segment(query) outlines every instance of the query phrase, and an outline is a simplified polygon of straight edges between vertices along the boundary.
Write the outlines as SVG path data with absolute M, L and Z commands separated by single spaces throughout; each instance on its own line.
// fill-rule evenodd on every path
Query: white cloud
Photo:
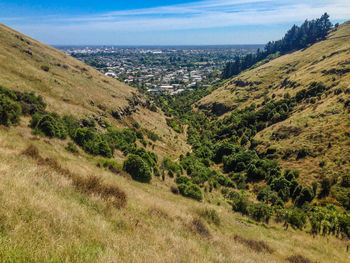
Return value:
M 203 0 L 205 1 L 194 2 L 186 4 L 162 6 L 160 7 L 109 12 L 101 14 L 97 14 L 86 16 L 51 16 L 35 17 L 22 19 L 10 18 L 12 23 L 16 24 L 16 28 L 25 32 L 64 32 L 67 34 L 79 34 L 107 32 L 111 34 L 139 32 L 172 31 L 198 29 L 205 29 L 237 26 L 256 25 L 265 25 L 300 22 L 307 18 L 310 19 L 318 17 L 325 12 L 328 12 L 333 20 L 345 20 L 350 18 L 350 1 L 348 0 L 275 0 Z

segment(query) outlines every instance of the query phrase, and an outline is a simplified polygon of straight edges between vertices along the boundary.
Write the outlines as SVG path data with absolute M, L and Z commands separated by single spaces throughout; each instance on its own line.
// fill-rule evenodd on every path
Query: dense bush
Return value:
M 237 152 L 238 151 L 238 147 L 230 143 L 224 142 L 215 146 L 213 153 L 213 158 L 211 159 L 217 163 L 221 163 L 224 156 L 230 155 Z
M 22 93 L 20 92 L 16 92 L 17 99 L 20 103 L 22 108 L 23 114 L 28 114 L 32 115 L 37 112 L 44 112 L 47 105 L 44 101 L 43 97 L 41 96 L 42 95 L 36 96 L 34 92 L 26 92 Z
M 230 199 L 233 211 L 240 212 L 243 214 L 248 214 L 248 207 L 250 204 L 250 203 L 247 196 L 244 192 L 239 193 L 232 191 L 231 191 L 228 196 L 229 200 Z
M 266 223 L 268 223 L 272 215 L 273 211 L 271 207 L 264 203 L 260 203 L 254 203 L 249 205 L 247 209 L 248 211 L 249 216 L 253 219 L 259 222 L 262 221 Z
M 136 144 L 135 144 L 137 136 L 135 131 L 129 129 L 117 130 L 111 127 L 107 128 L 107 132 L 104 136 L 104 138 L 108 143 L 112 149 L 116 148 L 123 152 L 126 155 L 131 152 L 136 148 Z
M 305 202 L 311 202 L 313 200 L 314 196 L 313 190 L 309 188 L 303 188 L 301 191 L 300 195 L 297 197 L 296 201 L 296 205 L 300 207 L 304 205 Z
M 183 168 L 178 163 L 174 162 L 168 158 L 166 157 L 165 157 L 162 162 L 162 169 L 170 171 L 174 174 L 178 175 L 178 176 L 183 174 Z
M 55 113 L 35 113 L 32 117 L 31 124 L 30 124 L 32 128 L 33 128 L 35 133 L 42 134 L 49 137 L 56 137 L 61 139 L 65 139 L 68 135 L 68 130 L 65 122 Z
M 289 200 L 290 194 L 290 183 L 285 177 L 281 176 L 277 177 L 278 178 L 273 179 L 270 185 L 271 189 L 276 192 L 278 193 L 282 200 L 286 202 Z
M 0 124 L 7 126 L 14 125 L 18 124 L 22 111 L 20 104 L 12 99 L 10 97 L 0 93 Z
M 152 168 L 156 167 L 158 160 L 158 158 L 156 154 L 152 152 L 149 152 L 143 148 L 133 148 L 130 153 L 140 156 L 148 165 L 148 166 Z
M 133 154 L 129 154 L 126 160 L 124 161 L 123 166 L 123 170 L 124 170 L 130 174 L 134 180 L 145 183 L 149 183 L 150 182 L 152 177 L 152 173 L 150 168 L 144 160 L 139 156 Z
M 199 186 L 190 182 L 186 182 L 188 183 L 183 183 L 178 185 L 179 192 L 184 196 L 187 197 L 200 201 L 203 199 L 203 194 Z
M 308 89 L 304 89 L 300 91 L 296 94 L 296 101 L 299 102 L 300 102 L 305 99 L 319 96 L 320 95 L 325 91 L 328 89 L 323 83 L 313 82 L 312 82 L 309 87 Z
M 223 157 L 224 169 L 227 172 L 232 172 L 230 171 L 239 172 L 244 171 L 248 164 L 255 159 L 259 158 L 255 152 L 255 151 L 248 150 L 244 151 L 243 151 Z
M 176 183 L 179 184 L 186 184 L 191 181 L 190 180 L 188 177 L 184 176 L 178 176 L 176 179 Z
M 288 211 L 287 217 L 287 221 L 293 228 L 297 228 L 301 230 L 303 229 L 306 223 L 307 218 L 304 212 L 300 210 L 296 209 L 292 209 Z
M 113 151 L 110 146 L 108 142 L 103 136 L 99 134 L 92 128 L 78 128 L 75 133 L 73 137 L 74 141 L 79 145 L 88 153 L 95 155 L 100 155 L 109 158 L 113 156 Z

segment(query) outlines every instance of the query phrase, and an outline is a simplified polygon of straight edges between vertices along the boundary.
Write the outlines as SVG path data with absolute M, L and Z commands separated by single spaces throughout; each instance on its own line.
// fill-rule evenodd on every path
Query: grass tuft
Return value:
M 261 252 L 269 253 L 269 254 L 273 253 L 273 249 L 264 241 L 258 241 L 246 238 L 241 236 L 235 235 L 234 238 L 235 241 L 240 243 L 253 250 L 260 253 Z
M 39 149 L 35 146 L 32 144 L 28 146 L 22 153 L 23 154 L 37 160 L 41 158 L 40 154 L 39 153 Z
M 191 228 L 193 232 L 197 233 L 202 237 L 206 238 L 210 238 L 211 236 L 210 232 L 206 225 L 198 218 L 194 218 L 191 223 Z
M 314 262 L 309 259 L 301 255 L 293 255 L 289 257 L 286 260 L 290 263 L 312 263 Z
M 73 173 L 68 169 L 61 166 L 58 161 L 52 158 L 44 158 L 40 155 L 39 150 L 37 147 L 31 144 L 27 149 L 22 152 L 22 154 L 29 156 L 34 159 L 36 159 L 39 165 L 47 166 L 51 168 L 57 172 L 72 180 L 74 187 L 79 191 L 85 194 L 93 194 L 97 195 L 101 197 L 105 200 L 112 201 L 113 205 L 118 208 L 125 207 L 127 202 L 127 197 L 126 193 L 117 186 L 113 184 L 107 184 L 103 182 L 100 177 L 94 176 L 84 177 Z

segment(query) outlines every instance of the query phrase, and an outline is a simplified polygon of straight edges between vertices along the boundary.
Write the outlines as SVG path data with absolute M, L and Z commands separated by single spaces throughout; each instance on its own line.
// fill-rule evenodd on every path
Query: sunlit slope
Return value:
M 254 223 L 234 213 L 228 205 L 207 204 L 172 194 L 169 189 L 172 182 L 168 177 L 165 182 L 155 177 L 150 184 L 142 184 L 100 168 L 96 167 L 96 160 L 89 158 L 84 154 L 75 155 L 65 150 L 58 140 L 38 140 L 32 135 L 29 127 L 12 127 L 8 129 L 1 127 L 0 132 L 0 262 L 164 262 L 268 262 L 300 262 L 292 260 L 300 257 L 311 260 L 302 262 L 349 262 L 350 256 L 346 251 L 346 242 L 333 237 L 325 238 L 321 236 L 314 237 L 304 232 L 291 229 L 284 230 L 281 224 L 271 223 L 267 225 Z M 127 194 L 127 204 L 121 208 L 116 208 L 111 200 L 103 198 L 99 192 L 90 193 L 78 186 L 69 173 L 85 178 L 92 175 L 98 176 L 106 184 L 118 187 Z M 31 144 L 38 148 L 38 155 L 22 153 Z M 210 216 L 205 212 L 213 209 L 217 212 L 215 217 Z M 291 261 L 285 261 L 291 256 Z M 49 158 L 46 162 L 41 159 Z
M 120 128 L 130 126 L 137 121 L 142 127 L 152 131 L 163 139 L 155 143 L 155 151 L 162 156 L 168 155 L 177 156 L 189 149 L 185 142 L 184 135 L 177 135 L 166 123 L 166 119 L 162 111 L 155 112 L 149 111 L 145 105 L 148 99 L 139 94 L 137 90 L 103 74 L 79 61 L 59 51 L 0 24 L 0 86 L 19 91 L 33 91 L 43 96 L 48 105 L 48 110 L 63 114 L 71 114 L 78 118 L 92 116 L 100 118 L 106 118 L 116 126 Z M 123 113 L 122 120 L 117 120 L 112 116 L 112 112 Z
M 258 133 L 255 138 L 263 142 L 263 147 L 277 147 L 281 160 L 281 164 L 285 167 L 299 169 L 303 175 L 300 179 L 309 183 L 317 177 L 342 175 L 350 173 L 350 131 L 349 112 L 346 105 L 350 95 L 350 21 L 339 26 L 338 30 L 331 33 L 328 38 L 306 49 L 282 56 L 268 63 L 242 73 L 226 82 L 224 86 L 218 89 L 200 101 L 197 107 L 211 109 L 225 109 L 226 114 L 235 109 L 241 109 L 254 103 L 259 106 L 266 100 L 280 100 L 288 93 L 293 97 L 300 91 L 308 88 L 312 82 L 323 83 L 327 90 L 320 97 L 300 102 L 293 110 L 289 118 L 284 121 L 275 124 Z M 297 160 L 297 152 L 304 147 L 308 152 L 308 157 Z

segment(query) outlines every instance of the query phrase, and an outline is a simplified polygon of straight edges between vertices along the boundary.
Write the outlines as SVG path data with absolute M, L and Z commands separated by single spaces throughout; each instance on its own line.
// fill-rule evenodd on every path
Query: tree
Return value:
M 123 170 L 124 170 L 130 174 L 134 180 L 145 183 L 149 183 L 151 181 L 152 175 L 151 169 L 141 157 L 133 154 L 129 154 L 127 159 L 124 161 L 123 166 Z

